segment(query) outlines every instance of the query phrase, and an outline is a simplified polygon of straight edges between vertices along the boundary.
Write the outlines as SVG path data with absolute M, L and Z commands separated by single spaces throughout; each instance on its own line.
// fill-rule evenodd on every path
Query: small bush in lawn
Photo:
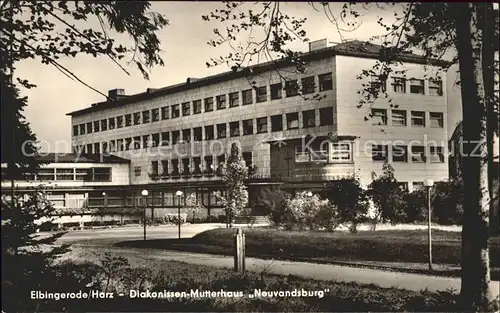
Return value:
M 282 225 L 285 221 L 288 200 L 290 199 L 290 194 L 282 190 L 278 187 L 270 187 L 268 188 L 264 188 L 261 190 L 257 200 L 256 205 L 258 208 L 257 210 L 263 215 L 269 216 L 272 223 L 276 226 Z
M 287 207 L 285 215 L 287 229 L 291 229 L 296 225 L 300 230 L 307 228 L 315 231 L 323 222 L 319 220 L 323 218 L 320 212 L 335 212 L 329 208 L 331 205 L 329 201 L 321 199 L 319 196 L 310 192 L 303 191 L 296 194 L 295 197 L 287 202 Z

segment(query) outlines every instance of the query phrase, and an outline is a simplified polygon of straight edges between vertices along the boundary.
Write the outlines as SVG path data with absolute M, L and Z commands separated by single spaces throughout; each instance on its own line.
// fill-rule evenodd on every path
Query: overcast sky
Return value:
M 163 51 L 162 56 L 166 66 L 153 68 L 149 81 L 144 80 L 141 74 L 134 68 L 130 67 L 131 76 L 127 75 L 106 57 L 97 58 L 82 56 L 60 60 L 62 64 L 71 70 L 87 83 L 106 94 L 109 89 L 122 88 L 129 94 L 144 92 L 148 87 L 157 88 L 183 82 L 189 77 L 202 77 L 230 70 L 224 65 L 210 69 L 204 64 L 212 58 L 228 52 L 227 48 L 215 48 L 207 46 L 207 41 L 213 37 L 213 28 L 222 26 L 218 23 L 202 21 L 201 16 L 223 6 L 220 2 L 153 2 L 152 10 L 164 14 L 170 24 L 159 34 Z M 51 66 L 43 65 L 36 60 L 27 60 L 17 65 L 17 74 L 28 79 L 39 87 L 23 93 L 29 97 L 29 105 L 25 114 L 39 140 L 50 143 L 50 147 L 43 145 L 43 151 L 68 152 L 69 144 L 57 147 L 56 142 L 70 142 L 71 135 L 70 118 L 66 113 L 83 108 L 104 100 L 103 96 L 68 78 Z M 324 12 L 315 10 L 306 3 L 288 3 L 282 6 L 288 14 L 309 18 L 305 28 L 311 41 L 326 38 L 334 42 L 340 41 L 340 37 L 334 26 L 325 16 Z M 344 33 L 344 38 L 351 39 L 367 40 L 374 35 L 380 34 L 384 31 L 376 22 L 378 16 L 392 17 L 394 12 L 372 11 L 362 17 L 362 24 L 355 32 Z M 342 3 L 330 3 L 335 8 L 340 8 Z M 307 45 L 303 44 L 299 48 L 306 49 Z

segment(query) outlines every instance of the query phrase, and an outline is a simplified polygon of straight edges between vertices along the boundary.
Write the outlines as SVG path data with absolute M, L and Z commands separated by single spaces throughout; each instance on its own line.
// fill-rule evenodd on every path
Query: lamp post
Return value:
M 106 192 L 102 191 L 104 192 L 102 192 L 103 200 L 104 214 L 107 210 L 107 205 Z M 103 221 L 103 212 L 101 212 L 101 224 Z
M 176 193 L 176 195 L 178 199 L 178 237 L 180 240 L 181 236 L 181 218 L 180 214 L 181 204 L 181 197 L 183 196 L 183 192 L 180 190 L 179 189 Z
M 147 201 L 148 191 L 144 189 L 141 193 L 145 202 L 143 206 L 143 222 L 144 238 L 144 242 L 146 239 L 146 213 Z
M 431 226 L 431 218 L 432 214 L 431 205 L 431 189 L 435 182 L 431 179 L 426 179 L 424 182 L 424 186 L 426 187 L 427 191 L 427 196 L 428 216 L 428 240 L 429 258 L 428 263 L 429 261 L 429 270 L 433 271 L 432 260 L 432 247 Z
M 312 197 L 313 195 L 313 194 L 310 190 L 307 194 L 308 197 Z

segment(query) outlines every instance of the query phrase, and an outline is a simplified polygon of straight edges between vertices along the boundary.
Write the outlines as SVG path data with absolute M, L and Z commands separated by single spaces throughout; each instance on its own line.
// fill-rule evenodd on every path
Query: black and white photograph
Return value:
M 41 312 L 500 312 L 499 136 L 499 7 L 497 2 L 389 2 L 175 1 L 86 1 L 0 0 L 2 313 Z

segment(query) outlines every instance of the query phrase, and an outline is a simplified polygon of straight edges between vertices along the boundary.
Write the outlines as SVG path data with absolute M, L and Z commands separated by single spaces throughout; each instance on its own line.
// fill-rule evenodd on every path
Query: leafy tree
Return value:
M 274 225 L 278 226 L 282 225 L 285 221 L 285 217 L 287 206 L 288 201 L 290 198 L 290 194 L 289 194 L 278 187 L 268 187 L 261 190 L 256 203 L 256 206 L 261 209 L 262 214 L 269 216 L 271 221 Z
M 457 180 L 452 180 L 445 182 L 437 182 L 432 190 L 431 200 L 433 219 L 438 223 L 443 225 L 452 224 L 458 225 L 462 224 L 464 198 L 463 186 L 461 182 Z
M 244 182 L 248 178 L 247 165 L 242 157 L 240 147 L 237 143 L 233 143 L 231 147 L 231 152 L 227 162 L 222 172 L 224 173 L 222 178 L 226 188 L 225 194 L 220 198 L 226 214 L 227 223 L 230 229 L 232 226 L 234 216 L 241 214 L 246 215 L 246 211 L 248 203 L 248 192 Z
M 427 220 L 428 213 L 427 202 L 427 191 L 424 189 L 420 189 L 404 195 L 405 206 L 404 209 L 406 220 L 406 222 L 412 223 L 417 222 L 422 222 Z

